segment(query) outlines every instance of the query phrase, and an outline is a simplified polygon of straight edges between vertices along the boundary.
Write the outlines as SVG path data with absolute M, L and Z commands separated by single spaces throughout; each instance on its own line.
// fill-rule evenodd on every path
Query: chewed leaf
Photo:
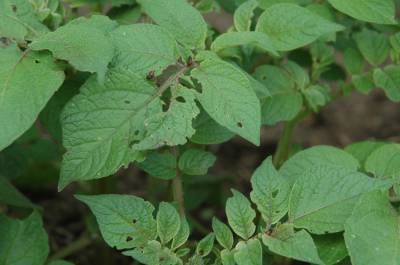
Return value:
M 110 247 L 115 247 L 118 249 L 125 249 L 135 247 L 144 246 L 147 241 L 155 239 L 157 232 L 156 222 L 153 217 L 154 207 L 148 202 L 138 197 L 130 195 L 93 195 L 89 196 L 85 195 L 77 195 L 76 198 L 88 205 L 96 218 L 102 235 L 104 239 Z
M 217 122 L 223 126 L 236 133 L 253 143 L 258 145 L 260 141 L 260 105 L 256 95 L 252 88 L 249 80 L 246 75 L 235 67 L 226 62 L 216 59 L 208 58 L 200 64 L 200 66 L 192 71 L 192 76 L 198 80 L 202 86 L 202 91 L 197 96 L 201 104 L 207 113 Z
M 108 73 L 107 78 L 104 84 L 98 83 L 96 79 L 92 77 L 84 84 L 79 95 L 75 96 L 64 109 L 61 119 L 63 127 L 63 143 L 67 151 L 63 159 L 59 189 L 63 188 L 71 182 L 79 180 L 87 180 L 105 177 L 117 171 L 121 166 L 125 166 L 138 158 L 140 154 L 131 148 L 136 143 L 143 138 L 145 131 L 144 121 L 147 115 L 162 113 L 161 102 L 158 98 L 153 98 L 156 89 L 137 74 L 125 69 L 114 69 Z
M 143 139 L 138 143 L 131 147 L 135 150 L 144 150 L 155 149 L 165 145 L 172 146 L 185 144 L 190 137 L 195 133 L 192 123 L 193 120 L 200 112 L 195 101 L 196 96 L 194 90 L 191 90 L 179 85 L 172 88 L 172 96 L 167 110 L 150 116 L 144 120 L 144 124 L 146 132 Z
M 96 72 L 100 81 L 104 80 L 108 65 L 111 61 L 114 55 L 114 48 L 108 33 L 118 25 L 106 17 L 100 16 L 94 16 L 90 19 L 84 18 L 79 18 L 70 22 L 66 25 L 59 28 L 56 31 L 48 33 L 37 39 L 29 46 L 34 50 L 50 50 L 56 58 L 66 60 L 79 71 L 87 71 L 92 73 Z
M 260 212 L 265 222 L 269 225 L 276 223 L 288 212 L 288 202 L 290 190 L 290 186 L 286 179 L 281 176 L 273 166 L 271 157 L 269 157 L 257 168 L 252 177 L 251 181 L 253 190 L 251 193 L 251 199 L 257 206 L 257 208 Z

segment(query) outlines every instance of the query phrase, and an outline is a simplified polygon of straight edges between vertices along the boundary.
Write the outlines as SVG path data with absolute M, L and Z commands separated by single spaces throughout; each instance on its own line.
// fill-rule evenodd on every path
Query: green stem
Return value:
M 178 165 L 179 157 L 179 149 L 176 147 L 174 147 L 173 150 L 175 154 L 177 163 L 176 164 L 176 175 L 174 179 L 172 181 L 172 188 L 173 200 L 177 202 L 179 206 L 179 212 L 181 216 L 185 216 L 184 197 L 183 184 L 182 179 L 182 175 Z
M 58 259 L 62 259 L 71 255 L 78 251 L 79 251 L 85 248 L 90 245 L 92 241 L 88 234 L 85 233 L 79 238 L 75 241 L 71 243 L 67 246 L 61 249 L 57 252 L 52 255 L 49 259 L 49 261 L 58 260 Z
M 305 111 L 300 112 L 295 118 L 285 123 L 283 134 L 281 138 L 278 143 L 277 149 L 273 157 L 273 162 L 275 166 L 279 168 L 283 163 L 283 162 L 287 160 L 290 154 L 292 143 L 293 134 L 294 130 L 298 123 L 302 121 L 309 113 L 307 110 L 303 110 Z

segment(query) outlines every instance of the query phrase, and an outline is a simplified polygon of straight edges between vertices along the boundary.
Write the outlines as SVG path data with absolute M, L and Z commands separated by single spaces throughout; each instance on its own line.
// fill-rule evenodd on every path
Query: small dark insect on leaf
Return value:
M 193 66 L 194 62 L 192 57 L 191 56 L 188 58 L 187 65 L 189 67 Z
M 146 79 L 150 81 L 150 80 L 154 80 L 155 78 L 155 71 L 153 70 L 151 71 L 147 74 Z
M 272 229 L 269 229 L 265 231 L 265 233 L 267 236 L 271 236 L 273 231 Z

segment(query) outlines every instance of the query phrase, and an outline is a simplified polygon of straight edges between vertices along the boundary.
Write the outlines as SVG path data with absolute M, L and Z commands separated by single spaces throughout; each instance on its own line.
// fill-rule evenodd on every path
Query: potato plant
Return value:
M 374 89 L 382 90 L 389 101 L 400 102 L 400 33 L 395 0 L 203 0 L 197 1 L 171 0 L 0 0 L 0 265 L 67 265 L 92 245 L 102 244 L 101 250 L 112 254 L 108 260 L 90 262 L 93 264 L 202 265 L 263 265 L 305 264 L 400 265 L 400 145 L 394 142 L 372 141 L 357 142 L 343 148 L 323 145 L 303 148 L 293 143 L 296 126 L 332 102 L 357 91 L 367 96 Z M 260 147 L 261 127 L 268 134 L 268 129 L 281 124 L 284 130 L 277 146 L 254 171 L 247 188 L 230 181 L 229 196 L 213 196 L 205 192 L 222 181 L 219 177 L 210 177 L 209 170 L 218 159 L 212 147 L 238 138 Z M 85 230 L 77 240 L 71 240 L 63 247 L 51 247 L 42 216 L 47 210 L 17 189 L 40 190 L 47 184 L 86 210 Z M 122 195 L 115 182 L 130 169 L 136 170 L 128 178 L 136 179 L 145 174 L 139 191 L 125 187 Z M 229 28 L 221 30 L 211 22 L 210 16 L 232 19 Z M 199 221 L 195 213 L 206 207 L 213 208 L 206 224 Z M 221 208 L 216 200 L 221 200 L 225 206 Z

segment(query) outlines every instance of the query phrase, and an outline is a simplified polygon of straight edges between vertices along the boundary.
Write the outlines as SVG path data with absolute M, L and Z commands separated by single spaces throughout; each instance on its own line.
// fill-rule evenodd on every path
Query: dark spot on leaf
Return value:
M 237 122 L 237 125 L 239 128 L 243 128 L 243 124 L 241 122 Z
M 129 235 L 126 239 L 126 242 L 129 242 L 133 240 L 134 239 L 130 236 Z
M 176 98 L 176 101 L 183 103 L 187 102 L 186 101 L 182 96 L 180 96 Z
M 7 46 L 10 45 L 11 42 L 10 39 L 9 39 L 5 37 L 0 37 L 0 43 L 1 43 Z
M 135 130 L 134 133 L 135 137 L 136 136 L 138 135 L 140 131 L 139 130 Z
M 129 100 L 125 100 L 124 103 L 126 104 L 130 104 L 130 101 Z
M 136 218 L 135 220 L 134 218 L 132 221 L 133 224 L 136 224 L 137 222 Z
M 13 4 L 14 5 L 11 5 L 12 10 L 14 13 L 17 12 L 17 6 Z
M 129 143 L 129 147 L 131 148 L 140 141 L 134 140 Z
M 267 78 L 267 76 L 262 76 L 261 78 L 262 80 L 266 80 Z
M 37 59 L 36 59 L 33 61 L 37 64 L 41 62 Z
M 273 191 L 272 196 L 274 198 L 277 196 L 279 191 L 278 190 L 274 190 L 276 191 Z
M 193 64 L 194 62 L 192 57 L 191 56 L 188 58 L 187 65 L 189 67 L 193 66 Z
M 149 72 L 148 73 L 146 77 L 147 80 L 154 80 L 155 76 L 155 71 L 153 70 Z

